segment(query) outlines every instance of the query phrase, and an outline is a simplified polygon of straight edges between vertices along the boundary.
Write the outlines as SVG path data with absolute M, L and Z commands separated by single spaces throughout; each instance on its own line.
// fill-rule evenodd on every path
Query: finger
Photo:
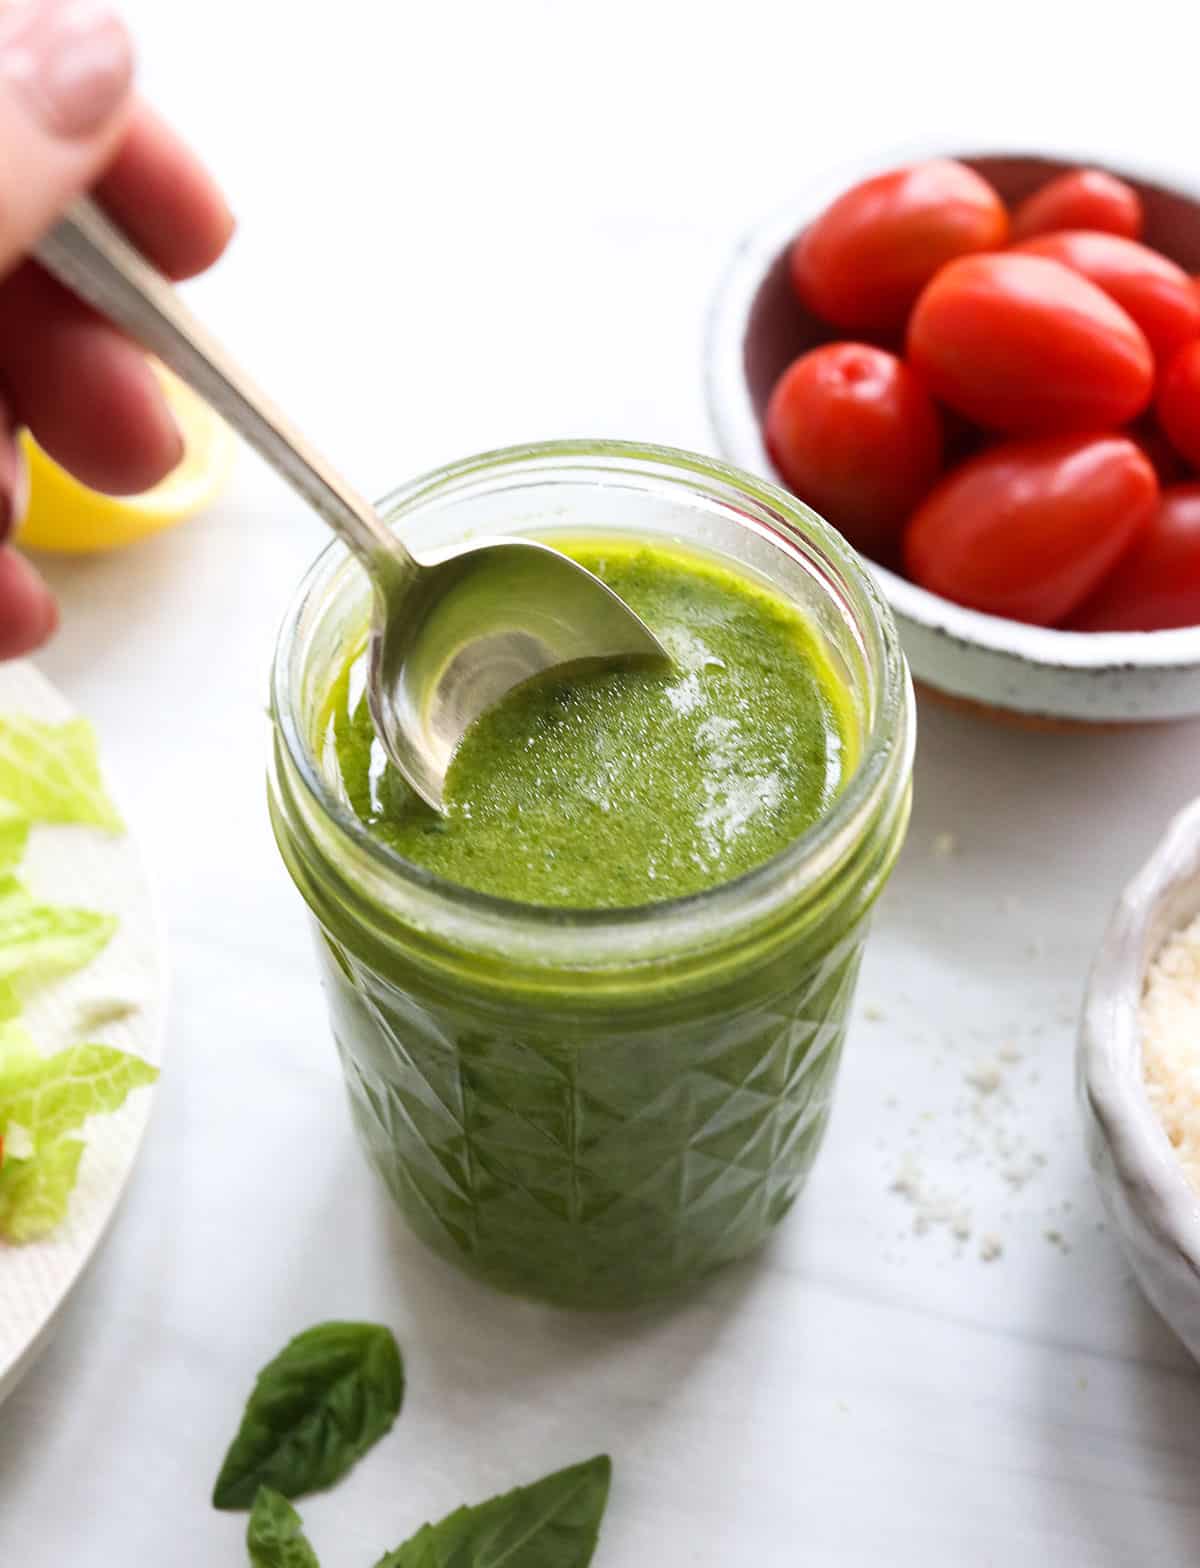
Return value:
M 123 26 L 102 0 L 27 0 L 24 4 L 0 8 L 0 255 L 0 275 L 14 266 L 71 198 L 91 184 L 110 159 L 120 140 L 128 107 L 133 64 L 131 46 Z
M 0 287 L 0 357 L 16 417 L 29 426 L 42 448 L 89 487 L 115 494 L 137 493 L 158 483 L 183 457 L 183 441 L 145 358 L 118 331 L 83 306 L 33 264 L 27 262 Z
M 7 401 L 0 395 L 0 660 L 29 653 L 45 641 L 57 627 L 58 613 L 53 598 L 35 570 L 6 544 L 24 511 L 28 495 L 27 477 L 17 440 L 16 424 Z
M 41 646 L 58 627 L 58 613 L 55 601 L 36 570 L 11 547 L 0 548 L 0 660 L 25 655 Z
M 185 278 L 205 270 L 221 255 L 232 233 L 235 221 L 216 183 L 178 135 L 145 104 L 135 102 L 124 137 L 114 161 L 97 186 L 97 194 L 113 217 L 145 254 L 172 278 Z

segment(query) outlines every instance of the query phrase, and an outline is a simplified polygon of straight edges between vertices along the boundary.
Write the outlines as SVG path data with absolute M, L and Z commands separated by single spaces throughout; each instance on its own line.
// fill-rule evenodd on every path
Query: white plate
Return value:
M 1200 714 L 1200 627 L 1145 633 L 1084 634 L 1022 624 L 957 606 L 873 563 L 869 563 L 892 607 L 915 680 L 955 698 L 1030 717 L 1104 724 L 1183 718 Z M 911 160 L 912 148 L 813 176 L 785 207 L 754 227 L 737 243 L 712 301 L 705 354 L 706 393 L 719 453 L 740 467 L 780 482 L 764 444 L 760 419 L 767 389 L 791 358 L 829 335 L 793 300 L 785 262 L 793 237 L 835 196 L 862 177 Z M 1200 195 L 1190 177 L 1155 176 L 1119 169 L 1139 189 L 1146 207 L 1146 240 L 1178 258 L 1191 271 L 1200 271 Z M 967 156 L 1010 201 L 1021 198 L 1051 174 L 1080 163 L 1107 163 L 1092 157 L 997 153 Z M 963 155 L 955 150 L 923 148 L 921 154 Z
M 137 848 L 130 834 L 115 836 L 86 826 L 35 826 L 20 874 L 35 893 L 50 900 L 116 913 L 121 923 L 107 948 L 82 970 L 38 989 L 22 1016 L 41 1049 L 52 1051 L 83 1039 L 102 1041 L 159 1065 L 162 1051 L 166 969 L 162 926 Z M 66 1221 L 50 1238 L 18 1247 L 0 1241 L 0 1401 L 5 1397 L 45 1343 L 57 1315 L 105 1233 L 133 1168 L 151 1109 L 151 1090 L 137 1089 L 117 1114 L 95 1118 L 86 1126 L 86 1148 Z M 57 723 L 75 715 L 69 703 L 29 663 L 0 663 L 0 715 L 20 713 Z M 135 1004 L 125 1017 L 97 1026 L 87 1019 L 92 1009 L 121 1001 Z

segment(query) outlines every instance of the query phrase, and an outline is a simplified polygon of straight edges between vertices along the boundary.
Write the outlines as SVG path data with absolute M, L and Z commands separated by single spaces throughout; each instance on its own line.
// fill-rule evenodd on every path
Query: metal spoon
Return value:
M 482 539 L 419 560 L 410 553 L 363 497 L 345 482 L 260 392 L 189 312 L 171 286 L 89 200 L 78 201 L 36 247 L 37 260 L 55 277 L 172 369 L 217 411 L 314 508 L 363 563 L 374 589 L 367 681 L 369 712 L 387 755 L 420 796 L 442 811 L 445 774 L 454 750 L 470 723 L 514 686 L 551 669 L 566 673 L 623 662 L 669 660 L 669 655 L 641 619 L 597 577 L 548 545 L 505 537 Z

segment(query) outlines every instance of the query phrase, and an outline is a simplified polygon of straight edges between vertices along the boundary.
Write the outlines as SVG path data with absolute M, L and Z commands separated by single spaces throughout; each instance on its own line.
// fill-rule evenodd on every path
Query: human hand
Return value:
M 218 188 L 175 134 L 132 94 L 133 56 L 127 32 L 103 0 L 0 0 L 0 659 L 38 647 L 58 625 L 55 602 L 35 570 L 7 544 L 24 504 L 25 476 L 15 433 L 27 425 L 46 452 L 88 486 L 114 494 L 137 493 L 162 480 L 183 455 L 181 437 L 145 359 L 127 338 L 78 301 L 27 259 L 31 247 L 75 196 L 89 188 L 142 250 L 171 278 L 185 278 L 206 269 L 223 251 L 234 224 Z

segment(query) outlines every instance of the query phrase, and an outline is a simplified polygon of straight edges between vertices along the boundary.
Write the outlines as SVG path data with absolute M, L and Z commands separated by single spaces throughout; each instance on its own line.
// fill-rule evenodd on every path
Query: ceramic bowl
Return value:
M 1120 898 L 1096 958 L 1085 999 L 1078 1054 L 1078 1078 L 1089 1156 L 1111 1219 L 1131 1265 L 1148 1298 L 1200 1361 L 1200 1195 L 1193 1189 L 1149 1101 L 1143 1079 L 1138 1014 L 1145 973 L 1165 939 L 1200 913 L 1200 803 L 1199 799 L 1175 818 L 1160 844 Z
M 920 588 L 880 565 L 874 571 L 894 610 L 914 677 L 926 687 L 986 708 L 1035 719 L 1106 724 L 1187 717 L 1200 713 L 1200 628 L 1144 633 L 1081 634 L 1030 626 L 960 607 Z M 762 422 L 770 392 L 782 369 L 807 348 L 842 335 L 820 323 L 800 305 L 789 285 L 787 259 L 793 237 L 837 194 L 864 177 L 912 159 L 886 156 L 815 179 L 788 206 L 743 236 L 720 282 L 709 317 L 705 362 L 707 400 L 720 452 L 735 464 L 780 482 L 763 443 Z M 1117 168 L 1140 192 L 1146 213 L 1145 238 L 1193 273 L 1200 272 L 1200 195 L 1187 194 L 1181 184 Z M 1008 202 L 1017 201 L 1060 171 L 1096 160 L 1001 153 L 975 155 L 954 153 L 990 180 Z

